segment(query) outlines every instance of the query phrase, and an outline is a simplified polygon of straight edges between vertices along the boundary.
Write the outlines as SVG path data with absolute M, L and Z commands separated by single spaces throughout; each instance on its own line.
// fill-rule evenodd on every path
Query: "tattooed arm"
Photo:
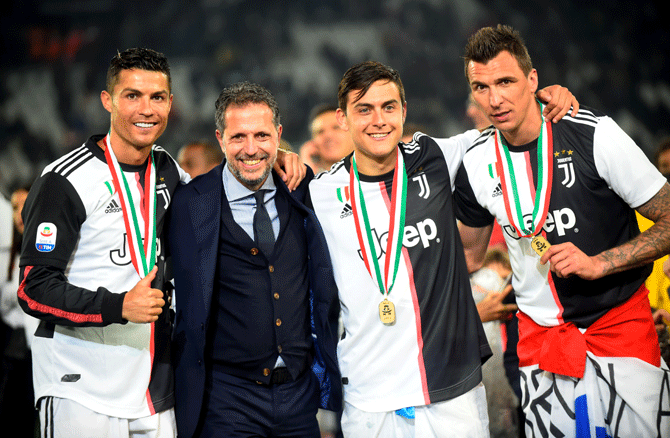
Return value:
M 551 269 L 558 277 L 567 277 L 571 275 L 575 275 L 588 280 L 593 280 L 615 273 L 647 264 L 670 252 L 670 186 L 666 183 L 656 195 L 637 209 L 641 215 L 655 222 L 652 227 L 624 244 L 602 252 L 597 255 L 589 257 L 571 243 L 552 245 L 541 258 L 541 263 L 550 262 Z

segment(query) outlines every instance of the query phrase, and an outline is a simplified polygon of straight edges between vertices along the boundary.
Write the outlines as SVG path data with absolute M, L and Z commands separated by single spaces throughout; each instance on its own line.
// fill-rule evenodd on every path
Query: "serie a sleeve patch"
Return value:
M 50 252 L 54 250 L 56 245 L 57 227 L 53 223 L 47 222 L 43 222 L 38 226 L 36 235 L 35 244 L 36 249 L 40 252 Z

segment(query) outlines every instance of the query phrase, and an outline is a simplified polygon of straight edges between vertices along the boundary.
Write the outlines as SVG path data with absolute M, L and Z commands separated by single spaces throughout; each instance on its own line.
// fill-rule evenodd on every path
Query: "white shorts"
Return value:
M 397 414 L 393 411 L 387 412 L 369 412 L 363 411 L 346 402 L 342 417 L 341 426 L 344 438 L 371 438 L 375 437 L 392 438 L 489 438 L 489 424 L 485 391 L 484 387 L 481 383 L 468 392 L 453 399 L 429 405 L 415 407 L 415 419 L 408 419 Z
M 53 397 L 42 397 L 39 402 L 39 412 L 40 436 L 56 438 L 176 438 L 176 425 L 174 409 L 170 409 L 150 416 L 136 419 L 131 419 L 112 417 L 95 412 L 72 400 Z

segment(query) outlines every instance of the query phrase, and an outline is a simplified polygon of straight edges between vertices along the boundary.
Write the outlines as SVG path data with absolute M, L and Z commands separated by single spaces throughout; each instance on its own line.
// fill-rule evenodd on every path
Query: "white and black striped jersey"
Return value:
M 346 194 L 350 179 L 350 155 L 334 165 L 328 172 L 320 173 L 310 184 L 311 201 L 326 236 L 340 298 L 344 334 L 338 345 L 338 359 L 344 381 L 345 401 L 362 410 L 373 412 L 389 411 L 411 406 L 420 406 L 450 399 L 465 393 L 481 382 L 481 363 L 491 354 L 472 296 L 467 269 L 454 213 L 452 190 L 455 173 L 467 148 L 478 135 L 476 130 L 448 139 L 434 139 L 422 134 L 415 135 L 412 142 L 400 145 L 408 175 L 405 225 L 400 264 L 395 284 L 388 298 L 396 308 L 396 323 L 391 326 L 381 324 L 378 307 L 383 297 L 377 284 L 367 271 L 361 255 L 349 198 Z M 378 177 L 360 176 L 376 251 L 383 267 L 389 224 L 389 200 L 393 177 L 392 172 Z
M 93 136 L 83 145 L 47 166 L 32 186 L 23 211 L 25 227 L 20 263 L 22 280 L 18 293 L 20 302 L 25 311 L 41 320 L 33 345 L 33 370 L 36 401 L 45 395 L 71 399 L 99 413 L 122 418 L 140 418 L 173 406 L 173 382 L 169 349 L 171 323 L 167 303 L 158 321 L 151 324 L 135 324 L 123 320 L 121 314 L 124 295 L 141 279 L 131 261 L 121 205 L 103 151 L 96 143 L 103 136 Z M 154 145 L 153 150 L 156 175 L 157 276 L 151 286 L 165 290 L 169 283 L 165 277 L 165 261 L 161 236 L 167 208 L 176 185 L 189 178 L 164 149 Z M 139 166 L 121 165 L 138 212 L 147 163 Z M 144 237 L 143 218 L 139 215 L 138 220 Z
M 582 107 L 576 117 L 566 117 L 553 125 L 553 172 L 551 198 L 542 232 L 550 244 L 570 242 L 591 256 L 624 243 L 639 234 L 634 209 L 651 199 L 663 186 L 665 179 L 649 161 L 641 150 L 612 119 L 594 110 Z M 628 270 L 591 282 L 575 276 L 560 279 L 549 272 L 549 263 L 541 265 L 537 254 L 530 248 L 530 238 L 520 238 L 507 216 L 499 175 L 495 173 L 496 154 L 493 127 L 482 132 L 465 156 L 456 182 L 457 217 L 466 225 L 476 227 L 490 225 L 495 218 L 502 227 L 514 273 L 512 282 L 519 308 L 541 326 L 553 326 L 566 322 L 573 322 L 579 327 L 587 327 L 610 309 L 626 301 L 644 282 L 650 271 L 650 266 Z M 517 178 L 532 178 L 531 188 L 537 187 L 537 142 L 509 149 Z M 533 196 L 520 194 L 522 215 L 526 222 L 531 218 L 533 209 Z

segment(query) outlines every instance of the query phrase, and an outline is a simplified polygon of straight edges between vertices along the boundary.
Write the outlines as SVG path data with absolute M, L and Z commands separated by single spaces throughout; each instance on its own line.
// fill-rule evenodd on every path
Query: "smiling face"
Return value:
M 536 70 L 532 69 L 528 75 L 524 74 L 517 60 L 507 51 L 503 51 L 489 61 L 484 63 L 470 61 L 467 67 L 467 74 L 473 100 L 497 129 L 501 131 L 509 143 L 513 145 L 522 145 L 537 138 L 541 123 L 539 108 L 534 96 L 538 86 L 538 79 Z
M 217 129 L 216 136 L 226 157 L 228 168 L 238 181 L 251 190 L 256 190 L 260 188 L 270 174 L 276 160 L 282 129 L 281 125 L 274 127 L 272 110 L 265 103 L 251 103 L 243 105 L 231 105 L 225 110 L 224 119 L 224 132 Z
M 357 165 L 360 172 L 370 176 L 382 174 L 394 169 L 398 144 L 402 136 L 406 112 L 406 105 L 402 103 L 398 86 L 393 82 L 386 80 L 378 80 L 372 84 L 363 96 L 358 96 L 360 90 L 353 90 L 348 93 L 347 99 L 346 112 L 341 109 L 337 110 L 338 124 L 349 133 L 353 139 Z
M 139 69 L 121 70 L 112 92 L 102 91 L 101 98 L 104 108 L 111 113 L 111 123 L 110 134 L 112 146 L 118 161 L 129 164 L 141 164 L 146 158 L 152 146 L 161 134 L 165 131 L 172 102 L 168 78 L 164 73 Z

